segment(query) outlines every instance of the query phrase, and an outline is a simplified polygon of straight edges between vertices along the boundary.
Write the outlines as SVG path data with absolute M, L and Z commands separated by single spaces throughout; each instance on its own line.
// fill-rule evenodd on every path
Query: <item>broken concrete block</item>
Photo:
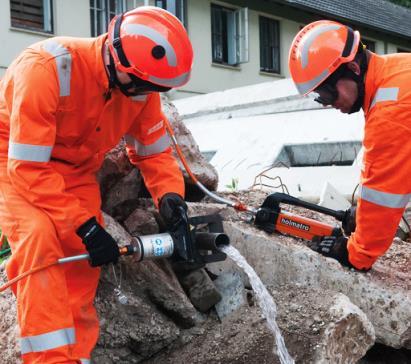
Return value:
M 123 177 L 113 186 L 106 193 L 102 202 L 102 210 L 118 221 L 122 222 L 135 210 L 138 205 L 138 195 L 141 188 L 142 178 L 138 170 L 134 168 L 128 174 Z
M 339 363 L 343 364 L 350 363 L 356 363 L 362 358 L 375 342 L 375 331 L 373 326 L 364 313 L 348 299 L 348 297 L 342 294 L 338 294 L 333 297 L 334 303 L 329 309 L 331 318 L 322 335 L 322 339 L 315 356 L 315 363 Z
M 192 303 L 200 312 L 206 312 L 221 300 L 221 296 L 214 284 L 206 272 L 203 268 L 195 270 L 188 272 L 179 272 L 178 277 L 181 284 L 186 292 Z
M 218 277 L 214 282 L 215 285 L 222 298 L 215 306 L 218 317 L 222 320 L 240 307 L 243 306 L 246 302 L 245 292 L 243 282 L 241 276 L 238 272 L 229 272 L 219 275 Z
M 355 364 L 374 342 L 373 328 L 364 314 L 343 295 L 339 294 L 333 296 L 331 292 L 325 290 L 311 289 L 301 286 L 286 285 L 277 290 L 268 287 L 278 307 L 278 314 L 277 321 L 282 331 L 286 346 L 295 363 L 348 364 Z M 155 364 L 194 363 L 198 364 L 217 363 L 268 363 L 279 364 L 280 362 L 275 350 L 273 333 L 269 329 L 258 305 L 244 305 L 221 321 L 209 321 L 207 330 L 200 336 L 194 337 L 192 341 L 181 347 L 170 351 L 166 351 L 147 361 L 148 364 Z
M 139 209 L 134 210 L 124 222 L 124 225 L 129 233 L 134 236 L 137 235 L 149 235 L 154 234 L 160 232 L 156 221 L 153 215 L 153 209 L 148 209 L 150 210 L 144 209 L 137 208 Z
M 375 328 L 377 341 L 386 345 L 396 348 L 411 348 L 411 295 L 410 291 L 411 273 L 409 269 L 411 260 L 411 244 L 403 242 L 403 244 L 392 244 L 391 249 L 375 264 L 370 272 L 366 273 L 356 272 L 343 267 L 334 259 L 324 257 L 312 251 L 306 247 L 304 242 L 291 237 L 276 235 L 269 235 L 250 226 L 228 222 L 224 224 L 225 232 L 230 236 L 231 242 L 243 255 L 260 276 L 263 282 L 268 285 L 279 285 L 293 282 L 319 289 L 324 289 L 345 294 L 356 305 L 365 313 Z

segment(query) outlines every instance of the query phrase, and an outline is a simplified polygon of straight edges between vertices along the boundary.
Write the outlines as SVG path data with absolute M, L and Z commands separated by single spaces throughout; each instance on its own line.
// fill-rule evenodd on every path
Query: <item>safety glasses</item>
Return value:
M 324 83 L 318 87 L 313 91 L 318 95 L 314 100 L 324 106 L 332 105 L 338 98 L 338 91 L 336 87 L 336 84 Z
M 337 100 L 339 95 L 336 85 L 339 79 L 346 76 L 347 72 L 350 73 L 346 65 L 347 64 L 343 64 L 335 71 L 322 83 L 313 91 L 318 95 L 314 100 L 324 106 L 328 106 L 333 104 Z
M 170 90 L 171 88 L 158 85 L 152 83 L 141 79 L 132 74 L 128 74 L 132 81 L 124 86 L 129 89 L 133 89 L 133 93 L 139 94 L 139 95 L 143 94 L 147 94 L 153 92 L 165 92 Z

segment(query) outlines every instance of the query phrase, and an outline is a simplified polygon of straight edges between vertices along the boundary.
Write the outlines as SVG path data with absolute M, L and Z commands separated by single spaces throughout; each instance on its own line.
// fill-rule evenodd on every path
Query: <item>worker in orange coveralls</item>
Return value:
M 407 53 L 380 56 L 369 51 L 361 42 L 359 32 L 334 21 L 322 20 L 307 25 L 294 38 L 289 55 L 289 66 L 292 78 L 300 94 L 305 95 L 311 92 L 317 93 L 316 101 L 325 106 L 329 105 L 347 114 L 357 112 L 362 108 L 365 115 L 365 125 L 363 145 L 364 153 L 359 197 L 356 212 L 347 218 L 345 227 L 351 225 L 348 231 L 356 230 L 348 237 L 325 237 L 315 248 L 321 254 L 337 259 L 341 264 L 361 270 L 369 270 L 375 261 L 386 252 L 392 242 L 405 207 L 411 196 L 410 162 L 411 158 L 411 54 Z
M 171 152 L 170 141 L 166 134 L 159 93 L 185 84 L 189 80 L 193 57 L 192 47 L 186 31 L 178 19 L 163 9 L 152 7 L 140 7 L 115 17 L 110 23 L 108 33 L 96 38 L 78 38 L 56 37 L 31 45 L 11 64 L 0 84 L 0 224 L 10 243 L 12 254 L 7 266 L 7 276 L 11 279 L 31 269 L 67 256 L 89 253 L 91 262 L 78 262 L 54 266 L 21 280 L 13 288 L 18 304 L 18 316 L 22 359 L 26 363 L 88 363 L 99 334 L 98 318 L 93 303 L 99 278 L 101 265 L 117 261 L 120 252 L 115 241 L 103 227 L 99 187 L 95 177 L 105 155 L 124 135 L 130 161 L 140 169 L 148 188 L 166 223 L 173 221 L 173 213 L 177 206 L 185 208 L 183 176 Z

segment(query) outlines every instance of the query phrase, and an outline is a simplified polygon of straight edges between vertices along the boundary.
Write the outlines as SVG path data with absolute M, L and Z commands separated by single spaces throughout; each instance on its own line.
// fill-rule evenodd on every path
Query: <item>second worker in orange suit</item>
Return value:
M 365 124 L 363 145 L 364 153 L 359 196 L 355 220 L 350 222 L 354 216 L 349 216 L 347 226 L 352 225 L 348 230 L 356 230 L 347 238 L 326 237 L 317 245 L 317 252 L 336 259 L 344 265 L 361 270 L 369 270 L 376 260 L 386 252 L 392 242 L 403 212 L 411 196 L 411 180 L 408 175 L 411 170 L 411 91 L 410 85 L 411 75 L 411 53 L 393 54 L 380 56 L 367 50 L 361 41 L 359 32 L 335 21 L 321 20 L 307 25 L 295 37 L 289 53 L 289 65 L 292 78 L 300 94 L 305 95 L 311 92 L 317 93 L 316 101 L 324 105 L 330 105 L 344 113 L 353 113 L 363 110 L 365 117 Z

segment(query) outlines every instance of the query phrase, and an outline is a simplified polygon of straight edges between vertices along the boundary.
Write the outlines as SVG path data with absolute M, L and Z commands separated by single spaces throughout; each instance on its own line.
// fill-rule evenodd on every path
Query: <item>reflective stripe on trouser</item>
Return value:
M 38 364 L 78 362 L 82 358 L 89 358 L 98 338 L 98 320 L 93 303 L 99 277 L 99 269 L 91 268 L 87 262 L 77 262 L 49 268 L 29 276 L 12 287 L 17 298 L 18 318 L 23 345 L 23 363 Z M 9 280 L 36 266 L 49 263 L 63 256 L 81 254 L 85 252 L 84 246 L 75 233 L 64 241 L 59 241 L 53 223 L 43 211 L 35 207 L 17 193 L 8 181 L 3 178 L 0 181 L 0 224 L 9 240 L 13 252 L 6 269 Z M 78 196 L 84 206 L 99 217 L 99 193 L 97 185 L 94 184 L 68 190 Z M 71 341 L 71 330 L 66 340 L 59 337 L 59 330 L 73 328 L 75 341 Z M 46 344 L 37 340 L 41 336 L 57 340 L 48 340 Z M 70 186 L 70 181 L 66 179 L 66 185 Z M 82 185 L 77 180 L 76 185 Z
M 75 343 L 75 332 L 74 328 L 67 328 L 48 332 L 43 334 L 32 336 L 21 337 L 20 341 L 21 353 L 24 354 L 44 351 L 57 348 L 62 346 L 71 345 Z

